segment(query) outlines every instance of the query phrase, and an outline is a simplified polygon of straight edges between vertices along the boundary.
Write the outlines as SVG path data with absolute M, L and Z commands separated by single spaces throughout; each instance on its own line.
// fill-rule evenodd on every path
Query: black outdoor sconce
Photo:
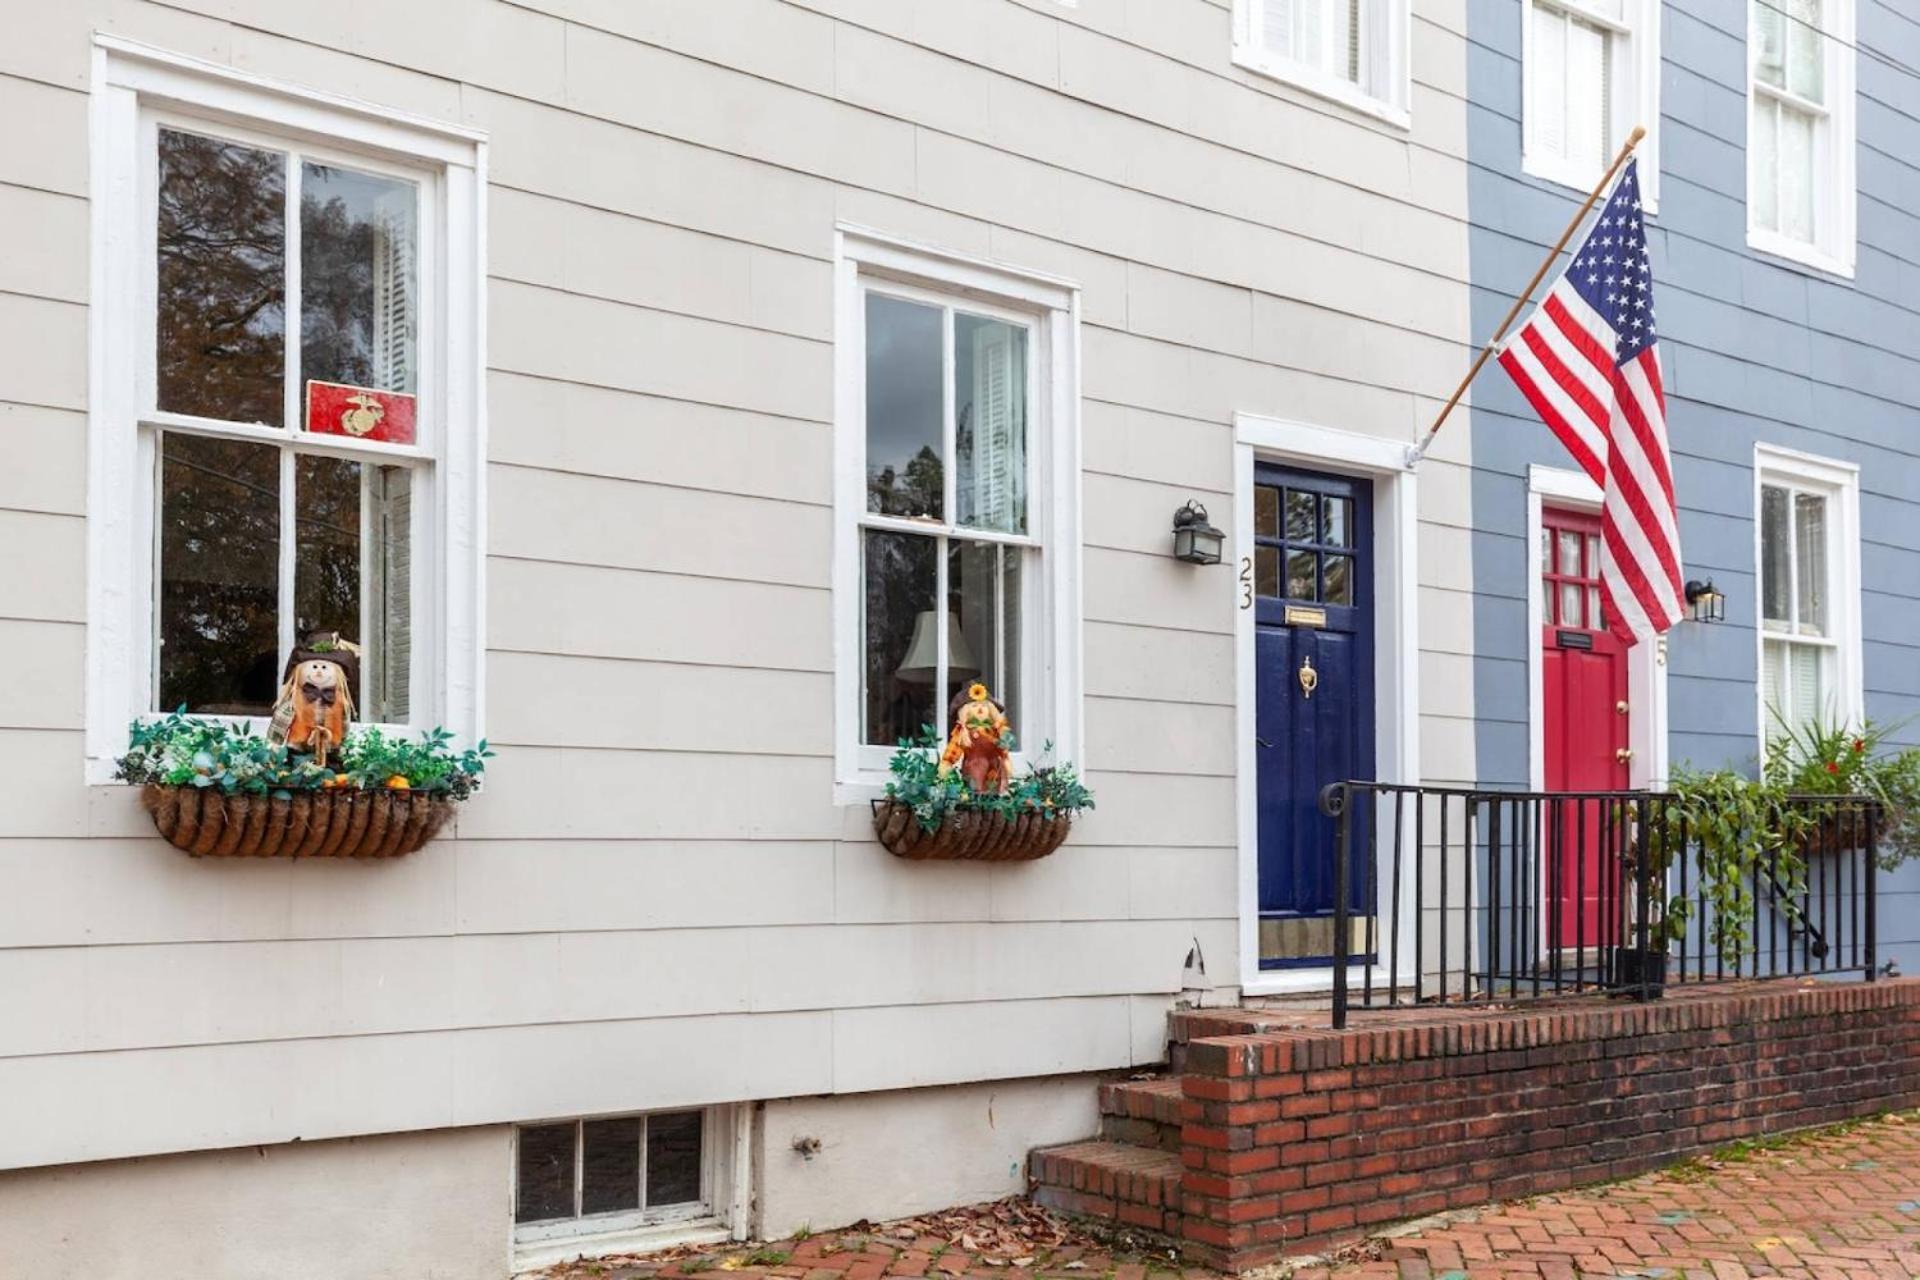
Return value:
M 1173 514 L 1174 555 L 1178 560 L 1194 564 L 1209 565 L 1221 563 L 1225 535 L 1209 523 L 1206 509 L 1196 501 L 1190 500 Z
M 1718 623 L 1724 621 L 1725 598 L 1710 580 L 1705 581 L 1691 580 L 1686 583 L 1685 592 L 1686 601 L 1690 607 L 1692 620 L 1704 623 Z

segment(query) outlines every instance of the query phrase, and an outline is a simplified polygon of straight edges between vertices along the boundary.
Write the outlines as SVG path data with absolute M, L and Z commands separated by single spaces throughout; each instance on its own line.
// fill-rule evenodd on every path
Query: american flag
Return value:
M 1603 492 L 1601 579 L 1609 629 L 1628 645 L 1664 632 L 1684 615 L 1677 518 L 1666 429 L 1651 271 L 1637 175 L 1637 159 L 1632 159 L 1574 260 L 1527 322 L 1503 346 L 1498 359 L 1539 414 Z

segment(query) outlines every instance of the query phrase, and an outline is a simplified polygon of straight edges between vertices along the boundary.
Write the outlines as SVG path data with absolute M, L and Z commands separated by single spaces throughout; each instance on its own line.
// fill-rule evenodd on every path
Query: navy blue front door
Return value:
M 1318 794 L 1326 783 L 1374 776 L 1372 490 L 1368 482 L 1261 464 L 1255 474 L 1253 601 L 1256 621 L 1258 853 L 1261 967 L 1274 968 L 1324 964 L 1331 958 L 1334 896 L 1334 826 L 1318 809 Z M 1356 805 L 1355 866 L 1349 903 L 1361 912 L 1368 887 L 1358 869 L 1367 834 Z

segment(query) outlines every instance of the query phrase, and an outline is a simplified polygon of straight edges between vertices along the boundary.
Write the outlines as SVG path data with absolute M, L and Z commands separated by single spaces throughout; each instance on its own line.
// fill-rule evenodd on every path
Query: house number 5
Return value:
M 1239 608 L 1243 610 L 1252 607 L 1254 596 L 1252 576 L 1253 564 L 1251 557 L 1243 557 L 1240 568 L 1239 581 L 1241 585 L 1242 595 Z

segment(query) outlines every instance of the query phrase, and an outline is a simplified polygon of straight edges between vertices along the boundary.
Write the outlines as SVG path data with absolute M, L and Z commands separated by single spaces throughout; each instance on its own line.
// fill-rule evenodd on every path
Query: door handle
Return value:
M 1617 749 L 1615 753 L 1616 761 L 1623 764 L 1629 762 L 1633 757 L 1634 753 L 1631 748 L 1622 747 Z
M 1270 748 L 1273 744 L 1267 740 L 1256 735 L 1256 742 L 1259 747 L 1264 748 Z
M 1616 702 L 1615 710 L 1617 714 L 1625 715 L 1629 713 L 1630 709 L 1628 702 L 1624 700 Z

